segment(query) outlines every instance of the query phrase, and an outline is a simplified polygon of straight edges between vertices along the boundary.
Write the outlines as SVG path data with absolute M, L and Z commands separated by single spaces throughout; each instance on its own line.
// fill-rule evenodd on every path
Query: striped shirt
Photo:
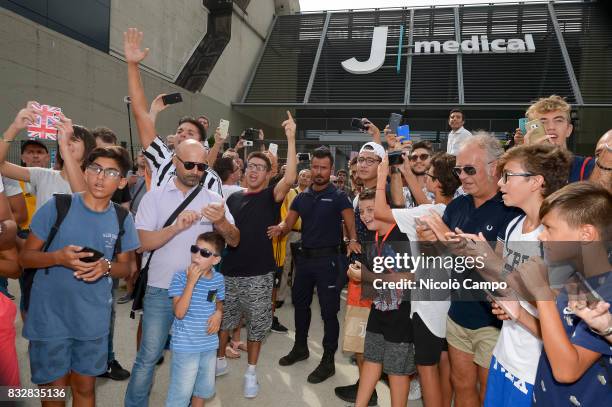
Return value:
M 182 353 L 196 353 L 217 350 L 219 346 L 218 334 L 207 335 L 208 320 L 216 310 L 216 301 L 223 301 L 225 294 L 224 277 L 213 270 L 211 278 L 201 277 L 195 285 L 188 310 L 183 319 L 174 318 L 172 328 L 171 351 Z M 168 291 L 170 297 L 178 297 L 182 295 L 187 283 L 186 271 L 182 271 L 174 274 L 173 278 Z
M 176 168 L 172 159 L 173 153 L 158 136 L 151 143 L 147 149 L 142 152 L 148 161 L 152 171 L 151 186 L 151 190 L 159 188 L 171 180 L 176 173 Z M 207 168 L 204 180 L 204 187 L 217 193 L 223 197 L 222 186 L 222 181 L 216 172 L 211 168 Z

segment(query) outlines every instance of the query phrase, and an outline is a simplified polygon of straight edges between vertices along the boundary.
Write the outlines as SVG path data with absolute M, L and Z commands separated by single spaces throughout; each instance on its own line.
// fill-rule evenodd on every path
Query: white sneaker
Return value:
M 420 382 L 418 376 L 416 376 L 410 383 L 410 388 L 408 400 L 412 401 L 420 399 L 422 398 Z
M 260 387 L 258 383 L 256 374 L 252 373 L 246 373 L 244 376 L 244 394 L 245 398 L 255 398 L 257 395 Z
M 216 368 L 215 375 L 216 377 L 224 375 L 228 373 L 229 369 L 227 360 L 224 358 L 222 359 L 216 358 Z

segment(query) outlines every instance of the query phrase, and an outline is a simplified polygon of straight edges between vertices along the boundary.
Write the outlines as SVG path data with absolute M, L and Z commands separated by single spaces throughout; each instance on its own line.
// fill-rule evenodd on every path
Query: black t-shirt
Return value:
M 298 212 L 302 222 L 302 245 L 306 248 L 312 249 L 336 246 L 340 245 L 343 239 L 342 226 L 342 211 L 346 209 L 352 209 L 352 205 L 344 191 L 338 189 L 330 183 L 328 187 L 321 191 L 315 192 L 310 187 L 296 196 L 291 205 L 291 210 Z
M 277 203 L 274 199 L 274 187 L 269 187 L 257 193 L 249 193 L 242 191 L 234 192 L 227 200 L 227 205 L 235 221 L 235 226 L 240 230 L 240 241 L 237 247 L 227 247 L 227 254 L 224 258 L 221 270 L 224 275 L 245 277 L 263 275 L 274 271 L 276 267 L 271 239 L 267 235 L 268 227 L 280 223 L 280 207 L 282 202 Z
M 131 196 L 129 191 L 129 187 L 127 185 L 122 189 L 118 189 L 116 190 L 111 198 L 111 201 L 118 204 L 122 204 L 131 201 Z
M 476 209 L 472 195 L 462 195 L 450 202 L 443 215 L 444 222 L 453 232 L 456 226 L 466 233 L 477 234 L 481 231 L 488 242 L 496 242 L 499 231 L 507 228 L 508 223 L 522 213 L 520 209 L 505 206 L 500 193 L 491 198 Z M 501 327 L 501 323 L 491 312 L 490 304 L 486 301 L 477 301 L 478 298 L 485 298 L 484 292 L 477 290 L 465 290 L 461 288 L 453 293 L 453 298 L 449 312 L 449 317 L 459 325 L 469 329 L 477 329 L 487 326 Z M 461 282 L 468 278 L 478 281 L 483 280 L 475 270 L 467 270 L 460 273 L 453 270 L 451 276 Z

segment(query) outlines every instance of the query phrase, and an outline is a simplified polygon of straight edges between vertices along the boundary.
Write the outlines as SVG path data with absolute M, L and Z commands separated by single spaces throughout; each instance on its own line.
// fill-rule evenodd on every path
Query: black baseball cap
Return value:
M 43 143 L 37 140 L 33 139 L 28 139 L 30 140 L 27 140 L 21 144 L 21 154 L 23 154 L 25 150 L 28 146 L 33 145 L 38 147 L 42 147 L 47 153 L 49 152 L 47 146 Z

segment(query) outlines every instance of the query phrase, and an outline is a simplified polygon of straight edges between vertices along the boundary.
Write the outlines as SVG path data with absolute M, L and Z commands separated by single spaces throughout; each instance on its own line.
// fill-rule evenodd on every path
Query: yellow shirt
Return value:
M 19 183 L 23 192 L 27 210 L 27 220 L 19 225 L 21 229 L 29 229 L 30 224 L 33 216 L 36 210 L 36 196 L 29 192 L 25 182 L 20 180 Z
M 276 236 L 273 240 L 273 244 L 274 254 L 277 266 L 281 267 L 284 265 L 286 252 L 286 245 L 288 234 L 279 240 Z M 281 219 L 285 220 L 289 212 L 290 207 L 293 201 L 299 192 L 296 188 L 291 188 L 287 194 L 281 206 L 280 211 Z M 299 217 L 293 227 L 293 230 L 301 230 L 301 220 Z

